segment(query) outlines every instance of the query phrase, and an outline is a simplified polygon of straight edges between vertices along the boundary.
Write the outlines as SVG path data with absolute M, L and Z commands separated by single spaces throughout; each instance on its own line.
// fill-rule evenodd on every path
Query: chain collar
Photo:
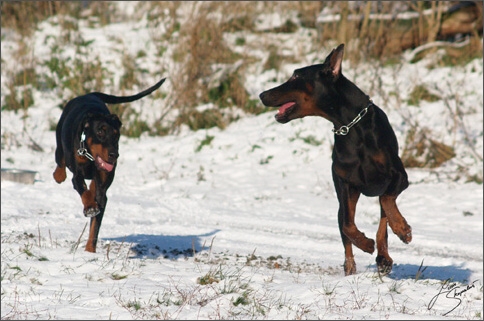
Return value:
M 343 136 L 347 135 L 351 127 L 358 123 L 367 112 L 369 107 L 373 104 L 371 98 L 367 106 L 362 110 L 360 112 L 348 125 L 344 125 L 342 126 L 338 129 L 333 128 L 332 131 L 336 134 L 334 135 L 339 135 Z
M 80 147 L 77 151 L 78 155 L 81 156 L 88 158 L 90 161 L 94 161 L 94 157 L 90 154 L 84 146 L 85 141 L 86 137 L 84 130 L 81 135 L 80 142 Z

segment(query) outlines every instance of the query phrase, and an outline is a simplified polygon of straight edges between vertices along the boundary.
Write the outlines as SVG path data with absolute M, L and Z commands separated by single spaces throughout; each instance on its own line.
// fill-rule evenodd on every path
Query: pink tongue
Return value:
M 113 164 L 110 164 L 106 162 L 100 157 L 98 155 L 97 160 L 97 161 L 102 168 L 109 172 L 112 171 L 112 170 L 114 166 Z
M 284 104 L 279 108 L 278 113 L 279 114 L 283 114 L 286 110 L 296 104 L 294 103 L 296 102 L 289 102 Z

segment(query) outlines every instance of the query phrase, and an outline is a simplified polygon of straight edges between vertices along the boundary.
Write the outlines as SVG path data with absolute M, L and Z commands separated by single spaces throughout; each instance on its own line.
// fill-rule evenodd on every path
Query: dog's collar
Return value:
M 360 112 L 348 125 L 344 125 L 342 126 L 338 129 L 333 128 L 332 131 L 336 134 L 334 135 L 339 135 L 343 136 L 347 135 L 351 127 L 353 126 L 360 121 L 367 112 L 369 107 L 373 104 L 372 100 L 370 99 L 367 106 L 363 109 Z
M 80 147 L 77 151 L 78 155 L 81 156 L 88 158 L 90 161 L 94 161 L 94 157 L 90 154 L 84 146 L 85 141 L 86 137 L 84 130 L 81 135 L 80 142 Z

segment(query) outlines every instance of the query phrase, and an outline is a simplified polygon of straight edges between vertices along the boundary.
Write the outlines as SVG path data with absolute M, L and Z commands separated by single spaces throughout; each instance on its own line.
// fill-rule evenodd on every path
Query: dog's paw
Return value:
M 370 254 L 374 254 L 373 253 L 375 249 L 375 242 L 372 238 L 367 238 L 362 232 L 361 235 L 354 239 L 352 239 L 353 244 L 361 250 Z
M 54 179 L 56 182 L 60 184 L 60 183 L 64 182 L 66 178 L 66 174 L 65 167 L 61 168 L 62 167 L 57 166 L 53 174 Z
M 353 257 L 345 258 L 344 267 L 345 276 L 352 275 L 356 274 L 357 270 L 356 269 L 356 264 Z
M 367 238 L 363 244 L 363 247 L 361 249 L 365 252 L 370 253 L 368 254 L 373 254 L 373 253 L 375 249 L 375 241 L 373 239 Z
M 97 208 L 88 208 L 84 210 L 84 213 L 85 217 L 94 217 L 100 213 L 100 212 L 99 208 L 95 207 Z
M 386 275 L 390 273 L 392 269 L 393 261 L 390 257 L 386 257 L 378 255 L 376 259 L 377 266 L 379 274 Z
M 398 234 L 399 238 L 406 244 L 410 243 L 412 239 L 412 230 L 411 228 L 407 223 L 406 226 L 405 226 L 400 234 Z

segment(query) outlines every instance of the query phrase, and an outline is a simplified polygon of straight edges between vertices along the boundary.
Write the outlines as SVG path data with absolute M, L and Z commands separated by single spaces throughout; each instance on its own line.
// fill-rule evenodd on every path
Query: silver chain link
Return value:
M 372 103 L 371 99 L 369 103 L 362 111 L 361 109 L 360 113 L 347 125 L 344 125 L 342 126 L 338 129 L 333 128 L 332 131 L 337 135 L 343 135 L 341 136 L 347 135 L 351 127 L 352 127 L 361 120 L 363 116 L 367 113 L 369 107 L 370 107 Z
M 81 156 L 88 158 L 90 161 L 94 161 L 94 157 L 90 154 L 84 146 L 85 140 L 85 134 L 86 133 L 82 132 L 80 142 L 80 147 L 77 151 L 78 155 Z

